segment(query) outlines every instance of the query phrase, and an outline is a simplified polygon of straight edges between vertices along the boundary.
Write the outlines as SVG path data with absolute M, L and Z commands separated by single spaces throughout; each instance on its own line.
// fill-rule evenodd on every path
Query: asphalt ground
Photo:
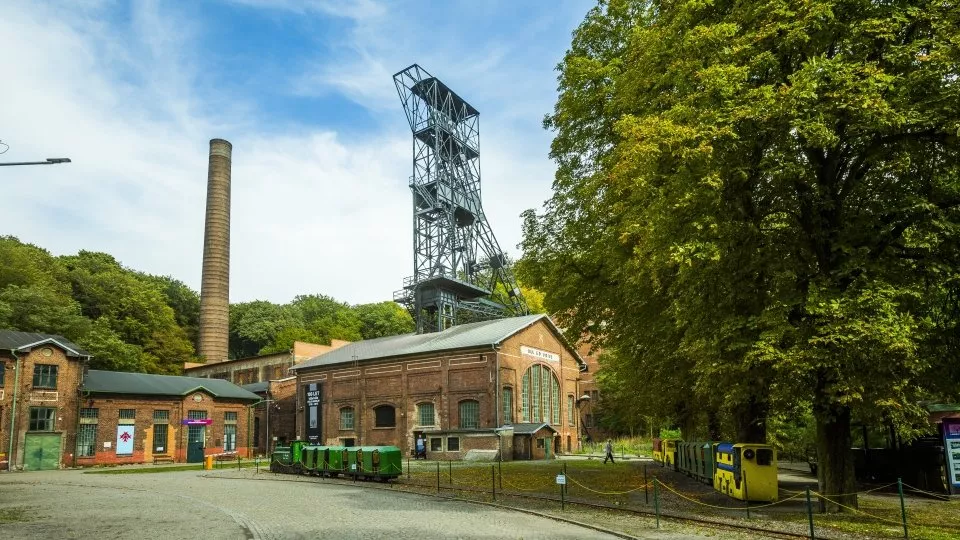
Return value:
M 183 471 L 154 474 L 86 474 L 79 470 L 0 473 L 0 539 L 76 538 L 81 539 L 159 539 L 182 538 L 210 540 L 227 539 L 286 539 L 309 538 L 356 539 L 414 538 L 420 540 L 457 538 L 472 539 L 607 539 L 616 537 L 596 530 L 518 512 L 459 501 L 439 499 L 428 496 L 309 481 L 299 482 L 265 479 L 251 471 Z M 652 532 L 650 538 L 675 539 L 695 536 Z

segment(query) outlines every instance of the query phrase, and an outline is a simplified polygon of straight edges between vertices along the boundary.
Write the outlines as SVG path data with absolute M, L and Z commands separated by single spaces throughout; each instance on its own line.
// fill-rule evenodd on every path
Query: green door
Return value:
M 547 459 L 551 459 L 551 447 L 552 439 L 550 438 L 545 438 L 544 440 L 545 454 L 545 458 Z
M 58 469 L 60 464 L 61 434 L 49 434 L 29 433 L 25 435 L 25 447 L 24 470 L 43 470 Z
M 187 460 L 188 463 L 198 463 L 203 462 L 204 456 L 205 426 L 201 425 L 188 425 Z

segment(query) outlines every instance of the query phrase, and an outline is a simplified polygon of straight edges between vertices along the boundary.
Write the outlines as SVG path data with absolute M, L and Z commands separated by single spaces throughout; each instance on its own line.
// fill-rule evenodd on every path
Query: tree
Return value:
M 960 94 L 957 41 L 960 36 L 960 13 L 950 4 L 925 1 L 906 3 L 818 0 L 799 5 L 782 1 L 675 3 L 610 0 L 589 12 L 560 68 L 560 97 L 545 124 L 557 133 L 550 153 L 558 163 L 555 192 L 542 216 L 527 213 L 521 278 L 546 293 L 547 306 L 574 336 L 588 331 L 620 352 L 658 384 L 690 378 L 694 394 L 750 436 L 765 434 L 765 417 L 789 398 L 809 399 L 816 424 L 821 490 L 828 493 L 855 493 L 850 432 L 851 417 L 892 423 L 908 438 L 925 419 L 917 403 L 922 397 L 955 397 L 958 389 L 932 380 L 934 374 L 956 373 L 949 356 L 955 352 L 960 260 Z M 842 496 L 839 502 L 854 507 L 856 496 Z
M 409 333 L 415 331 L 415 323 L 409 312 L 394 302 L 387 301 L 379 303 L 357 305 L 353 309 L 356 313 L 361 323 L 360 332 L 364 340 Z

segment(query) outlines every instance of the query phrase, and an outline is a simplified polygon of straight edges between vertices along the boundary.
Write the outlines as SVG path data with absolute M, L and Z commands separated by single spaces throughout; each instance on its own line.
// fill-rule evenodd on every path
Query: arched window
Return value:
M 535 364 L 526 371 L 522 378 L 522 421 L 527 422 L 548 422 L 554 424 L 560 424 L 561 412 L 560 383 L 552 369 L 542 364 Z
M 480 427 L 479 414 L 479 405 L 478 401 L 472 400 L 466 400 L 459 403 L 459 428 L 464 429 L 476 429 Z
M 435 426 L 435 408 L 433 403 L 425 402 L 417 405 L 417 425 L 422 426 Z
M 375 418 L 375 427 L 395 427 L 396 422 L 395 415 L 395 408 L 390 405 L 381 405 L 374 408 Z
M 354 430 L 354 409 L 351 407 L 344 407 L 340 409 L 340 430 Z

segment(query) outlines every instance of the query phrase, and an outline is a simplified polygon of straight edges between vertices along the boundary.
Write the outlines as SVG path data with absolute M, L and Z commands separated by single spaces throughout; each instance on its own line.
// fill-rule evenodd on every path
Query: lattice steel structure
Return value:
M 415 64 L 394 75 L 395 83 L 413 134 L 413 174 L 409 182 L 413 199 L 414 253 L 414 274 L 404 280 L 403 289 L 394 292 L 394 300 L 408 307 L 417 322 L 417 333 L 435 332 L 457 324 L 465 319 L 476 320 L 528 314 L 527 306 L 483 211 L 481 200 L 479 154 L 479 112 L 442 82 Z

